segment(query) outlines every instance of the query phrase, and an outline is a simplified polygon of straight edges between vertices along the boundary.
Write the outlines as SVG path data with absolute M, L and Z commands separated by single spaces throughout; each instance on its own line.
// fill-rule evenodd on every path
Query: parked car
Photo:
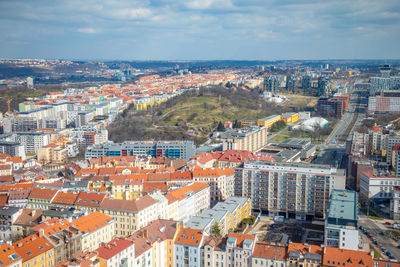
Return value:
M 380 231 L 380 233 L 378 234 L 385 236 L 387 234 L 386 231 Z
M 394 223 L 392 226 L 392 228 L 396 229 L 400 229 L 400 224 L 398 223 Z
M 393 224 L 389 222 L 385 222 L 386 225 L 391 225 Z
M 382 245 L 381 244 L 380 248 L 383 252 L 385 249 L 386 248 Z
M 397 259 L 393 256 L 389 256 L 390 259 L 395 260 Z
M 386 251 L 386 255 L 390 257 L 392 257 L 392 255 L 390 251 Z
M 375 238 L 374 237 L 374 236 L 370 234 L 370 235 L 367 236 L 371 239 Z

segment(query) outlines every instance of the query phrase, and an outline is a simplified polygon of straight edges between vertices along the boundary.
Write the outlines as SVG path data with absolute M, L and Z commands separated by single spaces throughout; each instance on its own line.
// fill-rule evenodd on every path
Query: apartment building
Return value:
M 229 197 L 226 201 L 222 202 L 218 202 L 213 208 L 209 209 L 203 210 L 200 215 L 192 217 L 186 224 L 185 222 L 185 227 L 193 229 L 198 229 L 203 231 L 209 234 L 211 228 L 214 223 L 218 223 L 220 225 L 222 234 L 226 235 L 227 234 L 237 227 L 242 220 L 251 216 L 251 200 L 247 198 L 237 197 Z
M 205 235 L 204 235 L 202 231 L 188 228 L 182 228 L 179 232 L 175 241 L 174 246 L 175 263 L 174 266 L 177 267 L 182 267 L 186 266 L 193 267 L 198 267 L 202 266 L 201 263 L 201 248 L 203 245 Z
M 286 247 L 283 245 L 273 245 L 269 243 L 263 242 L 259 242 L 254 245 L 254 250 L 251 257 L 251 263 L 247 266 L 258 267 L 268 266 L 273 267 L 286 267 Z
M 129 200 L 133 200 L 141 196 L 143 191 L 143 184 L 144 183 L 139 180 L 127 179 L 120 179 L 116 180 L 112 180 L 111 190 L 113 198 L 118 199 Z
M 226 168 L 224 169 L 215 168 L 209 169 L 198 168 L 194 168 L 192 173 L 193 177 L 193 181 L 198 182 L 206 182 L 210 184 L 210 197 L 212 206 L 219 201 L 222 201 L 234 195 L 234 173 L 233 169 Z
M 127 141 L 118 144 L 116 143 L 109 143 L 101 145 L 95 146 L 89 146 L 86 151 L 85 155 L 85 159 L 96 158 L 107 156 L 124 156 L 145 155 L 149 155 L 153 158 L 161 158 L 165 157 L 174 158 L 181 158 L 187 160 L 193 157 L 196 149 L 193 141 Z
M 178 221 L 186 222 L 192 217 L 199 214 L 202 210 L 210 208 L 210 187 L 208 183 L 202 183 L 198 182 L 196 183 L 192 183 L 188 185 L 182 186 L 182 187 L 169 192 L 166 196 L 168 200 L 173 198 L 178 200 Z
M 303 220 L 309 217 L 324 217 L 327 209 L 330 192 L 334 189 L 345 189 L 345 174 L 344 170 L 334 168 L 328 165 L 297 163 L 281 163 L 266 161 L 248 161 L 241 167 L 235 169 L 235 196 L 248 197 L 252 199 L 252 208 L 256 210 L 261 210 L 271 215 L 283 215 L 287 217 Z
M 289 267 L 307 267 L 320 266 L 322 262 L 323 252 L 323 247 L 315 245 L 298 243 L 294 243 L 290 242 L 287 247 L 287 251 L 286 266 Z
M 234 233 L 229 233 L 226 243 L 226 254 L 227 266 L 251 266 L 251 257 L 253 254 L 256 242 L 257 242 L 257 238 L 251 235 Z
M 0 164 L 0 176 L 5 176 L 12 175 L 12 165 L 10 164 Z
M 22 156 L 20 157 L 24 160 L 26 157 L 25 148 L 21 143 L 17 142 L 4 140 L 0 140 L 0 153 L 4 153 L 9 155 L 12 156 Z
M 321 266 L 337 267 L 338 266 L 349 266 L 347 265 L 354 266 L 375 266 L 374 261 L 369 252 L 363 251 L 357 251 L 332 247 L 324 247 L 323 258 Z
M 254 152 L 264 147 L 267 143 L 267 136 L 268 136 L 266 127 L 262 126 L 251 126 L 247 128 L 235 129 L 228 129 L 222 134 L 220 138 L 223 139 L 223 150 L 248 150 Z
M 81 242 L 82 234 L 75 228 L 66 220 L 62 219 L 50 219 L 52 220 L 47 220 L 38 225 L 32 227 L 32 230 L 39 233 L 43 235 L 48 242 L 53 246 L 54 250 L 54 258 L 55 266 L 63 262 L 77 254 L 82 251 Z
M 158 219 L 149 223 L 148 225 L 140 229 L 127 239 L 130 240 L 136 244 L 136 252 L 138 252 L 136 258 L 145 252 L 139 251 L 140 245 L 138 244 L 150 244 L 151 248 L 152 261 L 153 265 L 151 266 L 174 266 L 174 243 L 176 239 L 181 228 L 180 223 L 175 221 L 169 220 Z
M 299 114 L 294 112 L 287 112 L 289 113 L 284 113 L 281 115 L 281 119 L 286 123 L 294 123 L 298 121 L 299 119 Z
M 135 263 L 135 244 L 131 241 L 124 239 L 116 238 L 105 244 L 100 246 L 96 251 L 99 262 L 99 267 L 120 266 L 134 266 L 133 263 Z M 149 264 L 145 264 L 144 266 L 152 266 Z
M 220 266 L 218 267 L 228 266 L 226 263 L 226 238 L 219 238 L 208 236 L 204 236 L 204 244 L 202 248 L 201 249 L 201 265 L 204 266 Z
M 14 247 L 9 244 L 5 243 L 4 243 L 0 245 L 0 252 L 1 250 L 0 257 L 0 261 L 4 267 L 22 267 L 22 257 L 16 253 L 16 251 Z
M 91 251 L 97 249 L 102 242 L 107 242 L 111 241 L 115 234 L 115 221 L 109 216 L 98 211 L 94 211 L 87 215 L 76 219 L 71 222 L 71 225 L 80 231 L 82 235 L 81 240 L 82 244 L 81 245 L 82 250 L 86 250 Z
M 13 225 L 16 221 L 19 216 L 20 216 L 21 212 L 20 208 L 14 207 L 4 206 L 0 206 L 0 240 L 9 241 L 13 240 L 15 236 L 15 232 L 13 230 Z
M 36 233 L 38 234 L 33 234 L 12 244 L 15 249 L 16 253 L 22 257 L 22 266 L 27 267 L 51 267 L 55 266 L 55 259 L 54 246 L 40 233 Z
M 377 176 L 369 172 L 362 172 L 360 178 L 360 201 L 363 203 L 369 203 L 370 201 L 373 203 L 378 203 L 388 201 L 390 201 L 390 206 L 389 208 L 390 214 L 387 214 L 392 218 L 400 218 L 400 208 L 399 210 L 400 200 L 398 194 L 398 189 L 400 186 L 400 176 Z
M 334 247 L 345 249 L 358 250 L 360 243 L 358 228 L 358 197 L 356 191 L 344 190 L 332 190 L 330 197 L 328 209 L 325 224 L 325 246 Z
M 38 149 L 49 144 L 50 142 L 50 135 L 46 134 L 42 132 L 18 132 L 16 135 L 15 141 L 20 143 L 20 144 L 24 146 L 25 150 L 25 152 L 30 152 L 35 153 L 39 150 Z
M 160 213 L 160 207 L 158 204 L 158 202 L 148 195 L 134 200 L 105 199 L 101 205 L 100 210 L 101 212 L 110 216 L 115 220 L 115 235 L 120 236 L 125 236 L 133 234 L 137 230 L 145 226 L 150 222 L 157 219 Z
M 28 208 L 45 210 L 49 208 L 51 204 L 52 201 L 56 195 L 58 191 L 59 190 L 53 189 L 49 189 L 34 187 L 28 197 Z

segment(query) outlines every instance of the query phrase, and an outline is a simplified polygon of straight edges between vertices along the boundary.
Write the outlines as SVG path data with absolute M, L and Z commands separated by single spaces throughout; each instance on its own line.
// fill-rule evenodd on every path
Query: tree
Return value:
M 217 130 L 217 131 L 221 132 L 225 130 L 224 126 L 221 121 L 218 123 Z
M 240 124 L 239 126 L 240 122 L 239 124 L 238 120 L 235 120 L 233 124 L 233 128 L 240 128 Z
M 216 237 L 220 238 L 221 236 L 222 238 L 222 230 L 220 225 L 219 222 L 216 221 L 211 227 L 210 231 L 210 235 Z

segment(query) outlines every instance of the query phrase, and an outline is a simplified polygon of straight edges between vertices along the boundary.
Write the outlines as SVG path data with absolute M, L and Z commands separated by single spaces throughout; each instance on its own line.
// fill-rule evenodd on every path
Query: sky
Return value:
M 400 59 L 400 0 L 394 0 L 146 0 L 0 0 L 0 58 L 22 58 L 120 60 L 259 60 L 300 59 Z

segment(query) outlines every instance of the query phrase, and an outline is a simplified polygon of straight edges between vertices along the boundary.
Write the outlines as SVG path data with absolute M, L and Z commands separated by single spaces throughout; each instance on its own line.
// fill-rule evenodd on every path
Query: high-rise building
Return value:
M 280 83 L 279 78 L 275 75 L 269 75 L 271 76 L 266 76 L 264 80 L 264 91 L 275 93 L 277 93 L 276 92 L 278 88 Z
M 286 78 L 286 90 L 293 91 L 294 91 L 295 87 L 296 81 L 295 77 L 291 75 L 288 75 Z
M 279 215 L 283 215 L 289 218 L 303 219 L 315 217 L 324 217 L 327 209 L 330 192 L 334 189 L 344 189 L 345 185 L 345 175 L 344 170 L 331 167 L 327 165 L 296 163 L 281 163 L 269 161 L 248 161 L 241 167 L 235 168 L 235 196 L 248 197 L 252 199 L 252 206 L 254 210 L 260 210 L 267 213 L 271 216 Z
M 26 84 L 28 88 L 32 89 L 34 85 L 33 78 L 31 77 L 27 77 L 26 80 Z
M 318 90 L 320 95 L 328 96 L 331 92 L 331 88 L 329 80 L 329 78 L 325 76 L 320 76 L 318 79 Z
M 358 199 L 356 191 L 344 190 L 333 190 L 330 197 L 327 214 L 325 222 L 325 246 L 334 247 L 344 249 L 358 250 L 359 243 L 358 220 Z
M 302 89 L 305 90 L 309 90 L 311 87 L 311 76 L 307 75 L 306 75 L 302 77 Z

